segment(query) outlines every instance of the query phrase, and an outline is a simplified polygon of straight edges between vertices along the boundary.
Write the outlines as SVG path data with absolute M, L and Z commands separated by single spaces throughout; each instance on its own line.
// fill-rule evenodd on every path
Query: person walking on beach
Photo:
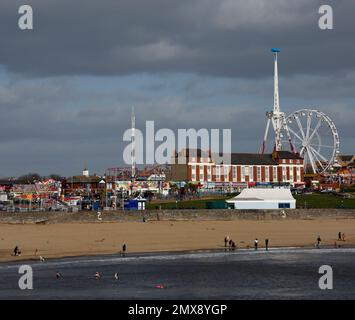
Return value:
M 19 249 L 17 245 L 14 249 L 13 254 L 14 252 L 14 256 L 20 256 L 21 255 L 21 251 Z
M 268 251 L 269 239 L 265 239 L 265 250 Z
M 340 231 L 338 234 L 338 241 L 341 241 L 342 240 L 342 236 Z
M 317 241 L 317 248 L 319 249 L 321 244 L 321 240 L 320 236 L 318 236 Z
M 124 245 L 123 243 L 122 250 L 122 255 L 125 256 L 127 248 L 125 243 Z
M 256 251 L 258 248 L 258 240 L 257 237 L 254 241 L 254 247 Z
M 345 241 L 345 233 L 343 233 L 342 236 L 342 241 Z

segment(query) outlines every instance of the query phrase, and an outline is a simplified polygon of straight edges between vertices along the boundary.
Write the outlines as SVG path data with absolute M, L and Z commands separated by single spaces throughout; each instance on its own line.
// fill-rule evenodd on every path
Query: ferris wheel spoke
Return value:
M 322 168 L 323 171 L 325 168 L 322 163 L 318 158 L 316 153 L 314 152 L 317 151 L 312 148 L 309 149 L 312 154 L 312 155 L 316 161 Z
M 296 122 L 298 126 L 300 131 L 303 138 L 304 139 L 306 138 L 301 124 L 300 120 L 298 116 L 295 116 Z
M 313 171 L 313 173 L 316 173 L 317 171 L 315 166 L 315 162 L 313 158 L 312 154 L 309 148 L 305 149 L 307 150 L 308 156 L 310 160 L 310 163 L 312 167 Z
M 328 160 L 319 152 L 312 147 L 310 145 L 310 149 L 311 149 L 313 153 L 317 154 L 323 161 L 328 162 Z
M 310 138 L 309 137 L 310 130 L 311 126 L 312 118 L 310 114 L 311 113 L 307 113 L 307 124 L 306 135 L 306 139 Z
M 305 140 L 299 136 L 295 131 L 290 128 L 289 127 L 289 131 L 296 137 L 301 141 L 301 143 Z
M 321 125 L 322 118 L 320 118 L 317 124 L 312 133 L 308 139 L 308 141 L 311 141 L 313 137 L 317 132 L 319 128 Z

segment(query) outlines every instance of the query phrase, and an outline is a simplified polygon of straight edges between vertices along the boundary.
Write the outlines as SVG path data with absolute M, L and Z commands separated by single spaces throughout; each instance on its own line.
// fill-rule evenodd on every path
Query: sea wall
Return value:
M 240 219 L 247 220 L 262 220 L 285 219 L 331 219 L 344 219 L 355 218 L 355 209 L 306 209 L 284 210 L 250 210 L 214 209 L 198 209 L 194 210 L 190 209 L 178 209 L 174 210 L 157 210 L 135 211 L 103 211 L 100 217 L 94 212 L 86 212 L 88 211 L 70 213 L 68 212 L 18 212 L 14 213 L 6 212 L 0 212 L 0 223 L 31 224 L 63 223 L 78 222 L 109 222 L 132 221 L 143 221 L 144 217 L 146 221 L 181 220 L 236 220 Z

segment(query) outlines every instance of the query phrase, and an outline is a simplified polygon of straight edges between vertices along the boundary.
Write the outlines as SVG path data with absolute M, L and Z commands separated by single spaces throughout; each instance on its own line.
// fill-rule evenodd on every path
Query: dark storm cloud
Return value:
M 3 0 L 1 4 L 0 23 L 0 33 L 2 48 L 0 52 L 0 62 L 10 70 L 31 75 L 66 75 L 79 74 L 114 75 L 147 72 L 185 72 L 212 75 L 240 77 L 252 77 L 269 74 L 269 55 L 265 52 L 272 46 L 284 47 L 286 56 L 283 74 L 302 73 L 320 73 L 335 72 L 354 68 L 353 57 L 355 53 L 355 46 L 353 42 L 354 22 L 353 16 L 355 2 L 346 0 L 328 1 L 334 8 L 334 30 L 322 31 L 318 28 L 318 8 L 324 2 L 317 0 L 313 1 L 305 0 L 292 1 L 280 0 L 269 1 L 259 0 L 251 1 L 223 0 L 219 1 L 209 0 L 151 0 L 147 1 L 137 0 L 107 0 L 103 1 L 91 0 L 82 1 L 74 0 L 48 1 L 34 0 L 27 1 L 34 8 L 34 30 L 29 32 L 20 31 L 17 26 L 17 10 L 22 1 Z
M 0 63 L 7 71 L 0 71 L 0 109 L 2 113 L 0 129 L 0 176 L 16 175 L 28 172 L 76 174 L 87 164 L 93 172 L 103 173 L 106 167 L 122 165 L 123 131 L 129 127 L 130 107 L 135 105 L 137 117 L 137 127 L 144 130 L 144 120 L 155 120 L 156 129 L 163 128 L 232 128 L 234 151 L 257 152 L 265 126 L 265 112 L 272 107 L 272 57 L 269 47 L 280 46 L 282 51 L 279 57 L 281 105 L 286 114 L 308 105 L 327 112 L 337 125 L 341 139 L 342 152 L 353 153 L 354 86 L 355 78 L 354 62 L 355 46 L 353 42 L 355 2 L 348 0 L 327 1 L 334 9 L 334 30 L 321 31 L 318 27 L 318 9 L 323 1 L 253 0 L 248 1 L 226 0 L 87 0 L 27 1 L 34 9 L 34 31 L 20 31 L 17 26 L 18 8 L 24 0 L 2 0 L 0 6 Z

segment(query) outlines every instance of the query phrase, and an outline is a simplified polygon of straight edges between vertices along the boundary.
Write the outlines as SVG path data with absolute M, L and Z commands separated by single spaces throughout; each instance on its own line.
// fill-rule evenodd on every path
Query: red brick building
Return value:
M 271 154 L 231 153 L 230 164 L 217 163 L 210 154 L 203 156 L 200 150 L 195 151 L 195 156 L 190 156 L 188 150 L 183 154 L 186 158 L 186 164 L 178 164 L 178 158 L 182 154 L 176 155 L 174 163 L 172 166 L 171 181 L 185 181 L 195 183 L 199 183 L 202 187 L 207 186 L 230 186 L 234 187 L 251 186 L 259 184 L 282 185 L 298 186 L 304 184 L 303 159 L 297 154 L 292 153 L 288 151 L 276 151 Z

